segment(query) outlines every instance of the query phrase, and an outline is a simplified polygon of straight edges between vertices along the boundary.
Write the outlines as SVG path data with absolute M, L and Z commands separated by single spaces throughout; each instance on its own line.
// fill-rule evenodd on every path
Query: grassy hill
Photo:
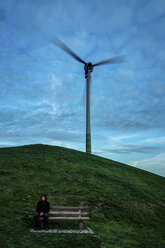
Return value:
M 53 248 L 66 248 L 70 247 L 75 248 L 82 247 L 87 248 L 98 247 L 115 248 L 124 247 L 161 248 L 165 247 L 165 241 L 164 237 L 165 229 L 165 178 L 130 166 L 100 157 L 69 149 L 44 145 L 31 145 L 27 146 L 11 148 L 0 148 L 0 219 L 0 241 L 1 247 L 20 248 L 18 247 L 35 248 L 42 248 L 46 247 Z M 89 207 L 91 220 L 85 223 L 85 228 L 90 227 L 95 233 L 94 235 L 90 234 L 56 234 L 32 233 L 28 230 L 33 227 L 33 220 L 27 216 L 35 213 L 36 204 L 43 193 L 47 194 L 49 202 L 53 205 L 62 205 L 75 206 L 82 204 Z M 50 222 L 50 228 L 68 228 L 77 229 L 77 222 Z

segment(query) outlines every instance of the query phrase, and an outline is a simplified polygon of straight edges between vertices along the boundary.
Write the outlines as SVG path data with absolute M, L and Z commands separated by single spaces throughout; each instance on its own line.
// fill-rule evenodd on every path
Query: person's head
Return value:
M 46 195 L 42 195 L 41 198 L 42 201 L 46 201 L 47 199 Z

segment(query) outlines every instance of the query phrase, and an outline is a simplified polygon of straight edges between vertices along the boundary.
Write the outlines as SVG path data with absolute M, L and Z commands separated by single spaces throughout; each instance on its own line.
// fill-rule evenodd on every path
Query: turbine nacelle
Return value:
M 92 62 L 89 62 L 84 65 L 85 74 L 85 78 L 89 77 L 88 76 L 88 72 L 90 72 L 90 74 L 93 70 L 94 64 L 93 66 Z

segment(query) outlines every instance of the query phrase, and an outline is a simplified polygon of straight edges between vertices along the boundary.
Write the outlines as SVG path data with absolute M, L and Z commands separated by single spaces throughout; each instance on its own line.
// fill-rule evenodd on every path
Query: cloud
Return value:
M 130 145 L 126 144 L 121 144 L 117 145 L 111 145 L 112 148 L 106 149 L 102 149 L 102 152 L 109 153 L 123 154 L 140 153 L 152 153 L 152 154 L 158 151 L 160 151 L 160 147 L 156 146 L 148 146 L 138 145 L 128 144 Z
M 57 140 L 53 141 L 52 140 L 49 144 L 49 145 L 58 146 L 62 146 L 62 142 Z
M 129 162 L 130 165 L 140 168 L 144 170 L 147 170 L 160 175 L 165 177 L 165 153 L 160 153 L 162 154 L 157 155 L 153 157 L 153 156 L 147 159 L 145 159 L 134 161 Z
M 164 145 L 165 143 L 165 136 L 161 136 L 163 137 L 158 137 L 146 139 L 142 140 L 143 143 L 147 143 L 159 145 Z
M 165 94 L 165 90 L 162 86 L 163 82 L 158 85 L 162 85 L 159 91 L 151 91 L 149 83 L 144 83 L 141 90 L 137 88 L 136 84 L 127 83 L 123 82 L 114 84 L 114 83 L 110 81 L 105 88 L 104 84 L 99 92 L 95 92 L 95 104 L 93 107 L 93 117 L 95 124 L 100 128 L 102 127 L 106 129 L 113 130 L 128 131 L 132 132 L 137 131 L 143 131 L 155 129 L 160 129 L 164 130 L 165 126 L 164 116 L 165 102 L 163 97 L 160 97 Z M 109 99 L 107 95 L 107 94 L 109 94 Z
M 7 140 L 11 143 L 20 143 L 21 142 L 32 143 L 32 141 L 37 143 L 41 140 L 41 143 L 47 142 L 48 138 L 50 142 L 55 141 L 70 141 L 79 143 L 83 142 L 84 136 L 83 131 L 81 132 L 78 127 L 73 126 L 72 122 L 78 118 L 79 120 L 79 114 L 76 112 L 70 112 L 70 113 L 62 111 L 57 113 L 51 105 L 47 104 L 41 104 L 39 105 L 34 105 L 28 106 L 27 111 L 25 108 L 15 109 L 8 109 L 8 111 L 4 108 L 0 110 L 0 114 L 1 118 L 0 123 L 0 132 L 1 142 Z

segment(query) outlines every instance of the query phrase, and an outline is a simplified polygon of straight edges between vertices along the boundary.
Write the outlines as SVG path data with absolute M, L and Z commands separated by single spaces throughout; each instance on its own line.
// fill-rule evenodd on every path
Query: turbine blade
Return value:
M 77 55 L 68 47 L 61 41 L 59 39 L 55 38 L 52 42 L 53 43 L 64 51 L 69 54 L 78 61 L 84 64 L 86 64 L 86 62 Z
M 95 66 L 104 65 L 105 64 L 109 64 L 118 63 L 125 62 L 125 56 L 119 56 L 115 57 L 105 60 L 99 62 L 93 65 Z

